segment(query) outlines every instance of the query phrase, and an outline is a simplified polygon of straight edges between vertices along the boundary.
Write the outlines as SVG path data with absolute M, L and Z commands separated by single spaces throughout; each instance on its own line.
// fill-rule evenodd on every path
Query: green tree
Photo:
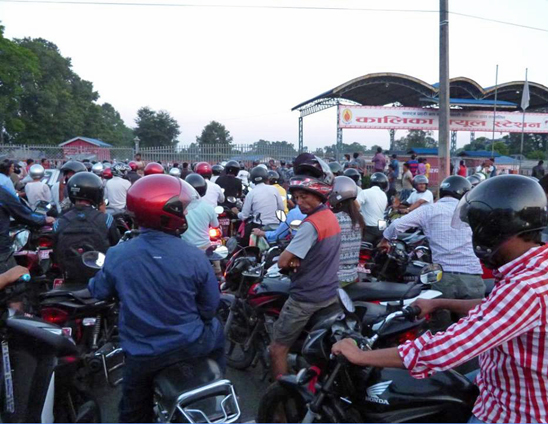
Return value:
M 499 141 L 495 142 L 493 149 L 501 155 L 506 156 L 509 154 L 509 149 L 507 145 L 503 142 L 502 141 Z
M 346 153 L 351 154 L 355 152 L 362 153 L 368 150 L 366 146 L 356 142 L 349 144 L 343 142 L 342 147 L 341 156 Z M 333 144 L 324 148 L 326 156 L 335 158 L 337 150 L 337 145 Z
M 215 121 L 212 121 L 204 127 L 202 131 L 201 136 L 197 136 L 196 140 L 200 145 L 207 144 L 232 144 L 233 138 L 223 124 Z
M 86 116 L 84 133 L 89 134 L 93 134 L 93 137 L 107 142 L 115 146 L 133 146 L 133 130 L 126 126 L 120 115 L 110 103 L 105 103 L 100 106 L 95 104 L 90 108 Z
M 25 129 L 25 123 L 21 118 L 19 113 L 21 101 L 24 92 L 23 88 L 27 83 L 32 82 L 39 76 L 39 65 L 37 57 L 29 50 L 3 37 L 4 27 L 0 25 L 0 139 L 0 144 L 15 141 L 17 135 Z
M 434 148 L 438 146 L 437 142 L 432 136 L 432 131 L 414 130 L 410 130 L 406 136 L 396 140 L 394 146 L 395 150 L 399 150 L 406 151 L 410 149 L 415 147 L 420 148 Z
M 168 111 L 161 111 L 157 112 L 147 107 L 143 107 L 137 111 L 137 117 L 135 121 L 137 125 L 133 133 L 140 138 L 141 146 L 145 147 L 162 146 L 174 146 L 178 143 L 177 138 L 180 133 L 177 121 L 169 115 Z
M 536 160 L 544 160 L 546 159 L 546 155 L 545 151 L 537 150 L 525 154 L 527 159 Z

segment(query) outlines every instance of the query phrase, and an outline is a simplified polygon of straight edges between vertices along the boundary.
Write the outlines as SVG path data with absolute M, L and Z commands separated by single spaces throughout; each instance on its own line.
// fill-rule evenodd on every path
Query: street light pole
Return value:
M 449 126 L 450 115 L 449 84 L 449 31 L 448 8 L 448 0 L 440 0 L 440 65 L 439 69 L 440 73 L 439 94 L 439 140 L 440 182 L 450 175 L 450 149 Z

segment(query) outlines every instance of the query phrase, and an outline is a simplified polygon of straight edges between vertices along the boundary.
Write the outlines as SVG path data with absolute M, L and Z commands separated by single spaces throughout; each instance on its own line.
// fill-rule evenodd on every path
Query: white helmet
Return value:
M 181 176 L 181 170 L 179 168 L 175 167 L 174 167 L 170 169 L 169 174 L 169 175 L 180 178 Z
M 45 170 L 43 166 L 39 164 L 35 164 L 30 167 L 29 172 L 30 177 L 34 180 L 43 178 L 45 173 Z
M 102 176 L 102 173 L 104 169 L 103 164 L 98 162 L 99 163 L 95 163 L 92 167 L 92 169 L 91 171 L 95 174 L 99 176 Z

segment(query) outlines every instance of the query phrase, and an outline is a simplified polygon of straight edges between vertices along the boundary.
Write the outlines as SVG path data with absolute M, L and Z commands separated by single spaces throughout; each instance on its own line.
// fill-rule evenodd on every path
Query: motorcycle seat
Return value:
M 180 395 L 221 378 L 222 374 L 220 367 L 214 360 L 206 358 L 195 358 L 179 362 L 164 369 L 154 378 L 155 390 L 157 390 L 163 399 L 163 405 L 175 405 Z
M 354 301 L 383 301 L 398 300 L 402 298 L 407 299 L 415 297 L 421 293 L 422 287 L 421 285 L 417 285 L 410 289 L 410 288 L 414 283 L 405 284 L 392 282 L 358 282 L 345 287 L 345 289 L 349 296 Z
M 100 301 L 91 296 L 91 294 L 87 288 L 84 289 L 77 290 L 65 289 L 56 289 L 43 293 L 40 295 L 42 299 L 48 299 L 60 297 L 69 297 L 73 299 L 77 300 L 85 304 L 94 304 Z
M 262 227 L 260 228 L 264 231 L 272 231 L 276 230 L 279 225 L 273 224 L 269 224 Z
M 336 321 L 341 314 L 342 313 L 342 309 L 339 302 L 335 302 L 335 303 L 329 306 L 314 313 L 306 325 L 305 330 L 309 331 L 315 329 L 316 325 L 320 325 L 323 327 L 329 327 L 332 323 Z

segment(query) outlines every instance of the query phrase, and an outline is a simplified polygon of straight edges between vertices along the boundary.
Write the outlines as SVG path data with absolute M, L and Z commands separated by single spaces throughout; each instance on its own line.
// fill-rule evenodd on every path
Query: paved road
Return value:
M 255 418 L 261 396 L 264 392 L 270 383 L 261 381 L 262 372 L 262 368 L 259 364 L 256 369 L 251 369 L 245 372 L 233 370 L 229 368 L 227 372 L 227 378 L 230 379 L 235 386 L 237 394 L 239 398 L 239 403 L 242 410 L 242 417 L 240 422 L 249 422 L 254 420 Z M 108 423 L 113 423 L 118 422 L 118 405 L 121 395 L 121 387 L 112 389 L 105 386 L 100 388 L 97 392 L 98 399 L 101 405 L 103 416 L 103 422 Z

